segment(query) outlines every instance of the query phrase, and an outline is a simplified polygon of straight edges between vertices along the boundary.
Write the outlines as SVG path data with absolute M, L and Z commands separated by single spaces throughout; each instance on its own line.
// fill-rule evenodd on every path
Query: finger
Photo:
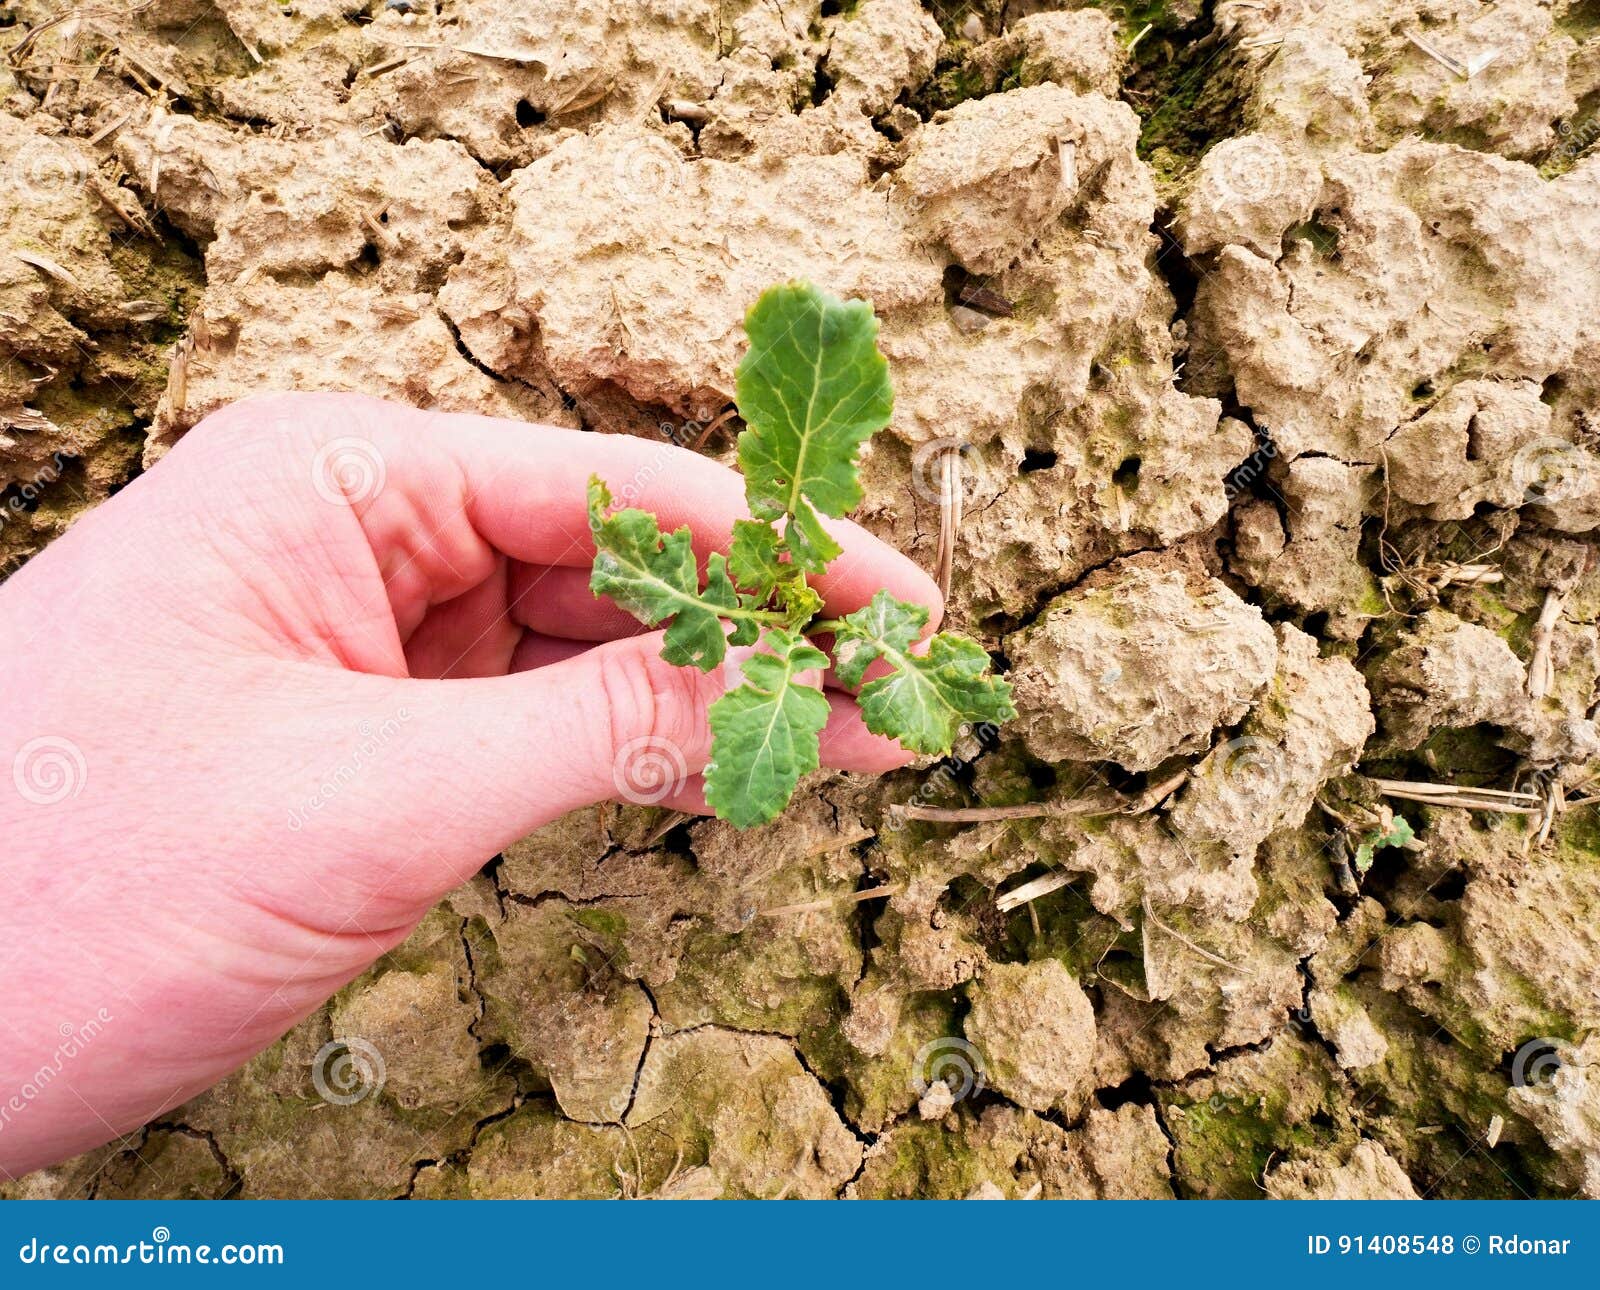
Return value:
M 866 729 L 859 710 L 852 699 L 845 695 L 829 693 L 830 716 L 819 736 L 819 752 L 822 765 L 832 769 L 879 775 L 908 764 L 915 757 L 895 741 L 872 733 Z M 691 772 L 681 780 L 657 787 L 642 787 L 621 799 L 641 805 L 655 805 L 693 815 L 711 815 L 712 811 L 705 799 L 704 775 Z
M 734 521 L 748 516 L 742 479 L 724 466 L 679 447 L 624 435 L 602 435 L 472 416 L 407 410 L 417 426 L 448 446 L 465 479 L 468 514 L 476 530 L 500 551 L 526 563 L 586 567 L 594 555 L 587 524 L 586 493 L 589 476 L 599 474 L 621 502 L 653 512 L 666 530 L 689 525 L 699 559 L 729 546 Z M 849 520 L 824 521 L 843 551 L 826 572 L 813 580 L 832 616 L 859 608 L 878 590 L 929 606 L 936 624 L 943 610 L 936 583 L 913 562 Z
M 828 690 L 830 717 L 819 738 L 819 749 L 822 765 L 836 769 L 871 774 L 880 774 L 908 765 L 915 757 L 895 741 L 868 731 L 856 702 L 850 695 Z
M 710 816 L 712 812 L 704 797 L 704 778 L 702 774 L 696 773 L 690 775 L 673 789 L 657 804 L 664 808 L 696 816 Z
M 326 874 L 329 885 L 348 884 L 352 899 L 369 901 L 367 917 L 402 924 L 477 871 L 488 857 L 560 815 L 604 800 L 673 800 L 700 807 L 693 778 L 703 771 L 711 752 L 707 710 L 729 687 L 723 668 L 707 673 L 668 664 L 660 658 L 662 632 L 593 645 L 570 657 L 506 676 L 456 680 L 404 680 L 307 668 L 320 690 L 296 706 L 340 732 L 361 721 L 394 724 L 397 733 L 332 802 L 305 823 L 306 843 L 345 858 L 343 872 Z M 906 755 L 867 731 L 846 697 L 833 695 L 819 751 L 828 766 L 876 772 L 903 764 Z M 374 855 L 369 840 L 373 818 L 382 818 L 407 846 Z M 307 793 L 320 771 L 309 767 Z
M 599 644 L 565 659 L 503 676 L 455 680 L 404 680 L 307 667 L 301 675 L 308 692 L 295 706 L 315 723 L 304 735 L 329 743 L 360 724 L 393 726 L 395 735 L 329 805 L 305 820 L 303 841 L 320 855 L 340 857 L 323 877 L 332 909 L 362 906 L 373 925 L 400 925 L 426 911 L 440 896 L 475 873 L 490 856 L 553 819 L 586 805 L 647 794 L 664 781 L 677 785 L 703 769 L 709 756 L 708 708 L 727 688 L 720 668 L 710 673 L 670 665 L 659 657 L 662 632 Z M 376 854 L 369 843 L 374 818 L 405 844 Z M 308 798 L 317 791 L 318 766 L 307 766 L 303 791 Z
M 638 635 L 649 629 L 607 597 L 597 597 L 590 589 L 588 568 L 535 566 L 513 564 L 510 588 L 512 616 L 521 624 L 544 635 L 588 642 Z
M 525 630 L 513 653 L 507 672 L 521 672 L 562 662 L 584 652 L 592 646 L 592 642 L 560 639 Z
M 404 650 L 410 676 L 422 678 L 461 678 L 504 674 L 522 634 L 521 627 L 506 614 L 507 580 L 506 562 L 502 556 L 488 577 L 466 593 L 429 609 L 405 642 Z

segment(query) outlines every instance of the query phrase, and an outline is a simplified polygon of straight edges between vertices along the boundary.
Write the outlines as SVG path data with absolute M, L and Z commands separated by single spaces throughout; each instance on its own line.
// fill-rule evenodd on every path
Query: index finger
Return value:
M 734 520 L 749 518 L 741 476 L 718 463 L 670 443 L 459 414 L 426 413 L 430 432 L 446 440 L 463 474 L 468 518 L 482 538 L 511 558 L 535 564 L 587 567 L 595 551 L 588 527 L 586 492 L 590 475 L 600 475 L 620 503 L 655 513 L 664 531 L 688 524 L 698 559 L 729 548 Z M 843 550 L 825 572 L 812 578 L 830 617 L 850 612 L 866 604 L 878 590 L 930 607 L 930 632 L 942 618 L 943 600 L 933 579 L 908 558 L 851 521 L 825 519 L 824 524 Z

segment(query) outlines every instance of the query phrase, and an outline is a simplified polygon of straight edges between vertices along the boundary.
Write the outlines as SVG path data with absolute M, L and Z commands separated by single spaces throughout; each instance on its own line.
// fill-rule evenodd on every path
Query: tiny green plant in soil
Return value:
M 611 511 L 611 493 L 599 477 L 590 479 L 587 511 L 596 550 L 590 586 L 651 627 L 667 621 L 662 657 L 672 664 L 711 671 L 723 663 L 729 644 L 757 647 L 742 665 L 742 682 L 710 705 L 712 751 L 705 773 L 706 800 L 718 816 L 742 828 L 768 822 L 787 805 L 800 778 L 819 766 L 819 735 L 830 713 L 823 691 L 802 677 L 829 665 L 812 636 L 832 636 L 836 676 L 857 692 L 866 727 L 917 753 L 947 755 L 963 726 L 1015 717 L 1008 682 L 991 673 L 991 660 L 979 643 L 956 633 L 939 633 L 914 652 L 930 610 L 877 591 L 868 606 L 839 618 L 822 618 L 823 599 L 808 582 L 841 553 L 819 516 L 842 517 L 862 500 L 856 460 L 863 444 L 890 421 L 893 397 L 887 362 L 877 347 L 877 319 L 865 301 L 842 302 L 808 283 L 794 281 L 765 291 L 744 319 L 749 347 L 736 372 L 736 407 L 746 426 L 738 438 L 738 456 L 752 518 L 736 521 L 729 550 L 709 556 L 702 583 L 687 526 L 665 534 L 654 515 L 634 508 Z M 882 660 L 881 674 L 862 685 L 869 667 Z
M 1370 870 L 1377 851 L 1387 847 L 1403 847 L 1415 837 L 1412 827 L 1404 817 L 1396 815 L 1388 826 L 1375 828 L 1361 838 L 1354 857 L 1354 865 L 1357 872 L 1364 875 Z

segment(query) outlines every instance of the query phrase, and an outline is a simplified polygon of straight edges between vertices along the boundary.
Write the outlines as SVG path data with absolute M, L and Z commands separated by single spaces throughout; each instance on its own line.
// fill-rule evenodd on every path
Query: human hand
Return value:
M 587 590 L 593 551 L 585 514 L 585 481 L 598 472 L 623 502 L 657 512 L 666 528 L 690 524 L 702 563 L 746 513 L 738 475 L 674 445 L 412 409 L 352 395 L 281 395 L 249 400 L 206 418 L 155 469 L 82 520 L 0 589 L 0 820 L 10 844 L 0 863 L 5 899 L 0 915 L 0 1176 L 19 1174 L 125 1132 L 195 1095 L 268 1045 L 410 932 L 434 903 L 506 845 L 567 811 L 638 790 L 667 807 L 704 810 L 699 774 L 710 749 L 705 710 L 730 681 L 659 660 L 660 638 Z M 844 554 L 817 583 L 833 616 L 861 607 L 879 588 L 939 608 L 937 588 L 911 562 L 850 523 L 835 524 Z M 909 760 L 899 746 L 866 732 L 854 701 L 832 693 L 833 715 L 820 740 L 823 762 L 836 768 L 879 773 Z

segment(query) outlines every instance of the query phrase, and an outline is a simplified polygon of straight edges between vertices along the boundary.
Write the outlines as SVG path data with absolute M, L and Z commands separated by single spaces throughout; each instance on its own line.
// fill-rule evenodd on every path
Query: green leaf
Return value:
M 784 549 L 783 539 L 769 523 L 756 520 L 735 520 L 733 527 L 733 535 L 728 558 L 728 567 L 736 583 L 745 590 L 763 597 L 771 593 L 779 581 L 795 571 L 781 559 Z
M 765 632 L 761 643 L 772 651 L 753 654 L 743 665 L 744 682 L 711 704 L 709 715 L 713 740 L 710 760 L 705 769 L 705 797 L 718 816 L 742 828 L 771 821 L 787 804 L 800 777 L 819 766 L 819 733 L 827 721 L 830 705 L 820 689 L 795 681 L 799 672 L 827 667 L 827 657 L 803 637 L 778 627 Z
M 829 564 L 842 553 L 842 549 L 827 532 L 809 502 L 802 499 L 798 503 L 798 509 L 786 526 L 786 539 L 796 565 L 806 572 L 817 574 L 825 572 Z
M 795 630 L 800 630 L 821 611 L 823 604 L 822 596 L 806 582 L 803 574 L 797 573 L 778 584 L 776 591 L 778 602 L 786 617 L 786 625 Z
M 720 554 L 713 554 L 707 562 L 707 585 L 702 592 L 689 527 L 663 534 L 654 515 L 637 509 L 623 509 L 607 516 L 612 497 L 606 485 L 597 477 L 591 477 L 588 493 L 589 525 L 597 549 L 589 586 L 596 596 L 605 595 L 647 625 L 653 626 L 670 617 L 661 657 L 678 666 L 692 665 L 708 672 L 721 663 L 727 646 L 722 617 L 736 620 L 737 636 L 753 639 L 757 614 L 742 605 Z
M 836 629 L 835 670 L 845 685 L 860 685 L 868 666 L 881 657 L 893 668 L 892 674 L 867 683 L 857 696 L 868 730 L 898 739 L 904 746 L 919 753 L 948 753 L 964 724 L 1004 721 L 1016 716 L 1007 681 L 990 673 L 991 659 L 974 640 L 943 632 L 930 639 L 925 657 L 908 652 L 929 618 L 927 608 L 897 600 L 880 590 L 867 607 L 843 618 Z
M 814 573 L 839 553 L 810 508 L 835 517 L 844 515 L 862 499 L 855 461 L 862 443 L 890 420 L 893 399 L 886 361 L 876 347 L 877 323 L 870 304 L 862 301 L 843 302 L 808 283 L 792 282 L 766 290 L 746 315 L 745 326 L 750 346 L 736 373 L 736 401 L 747 428 L 739 436 L 738 453 L 751 512 L 760 519 L 793 517 L 785 533 L 796 560 Z
M 1395 816 L 1389 829 L 1374 829 L 1361 839 L 1354 857 L 1354 866 L 1358 873 L 1365 874 L 1371 867 L 1377 850 L 1393 846 L 1404 846 L 1415 837 L 1414 831 L 1407 820 L 1400 816 Z
M 728 638 L 729 643 L 736 646 L 747 646 L 756 642 L 760 631 L 760 624 L 755 618 L 735 620 L 733 629 Z M 754 598 L 741 596 L 741 604 L 755 607 L 759 603 Z
M 786 626 L 798 631 L 822 609 L 822 596 L 808 585 L 801 567 L 782 558 L 788 553 L 785 541 L 767 522 L 751 520 L 735 521 L 728 568 L 736 584 L 747 593 L 743 599 L 746 604 L 761 607 L 773 601 Z M 752 633 L 747 640 L 736 634 L 731 638 L 734 644 L 750 644 L 755 638 Z

